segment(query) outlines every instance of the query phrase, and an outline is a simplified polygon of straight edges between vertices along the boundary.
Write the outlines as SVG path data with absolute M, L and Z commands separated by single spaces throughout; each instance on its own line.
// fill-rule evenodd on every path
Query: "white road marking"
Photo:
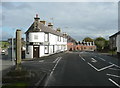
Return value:
M 45 86 L 47 86 L 50 79 L 51 77 L 52 79 L 52 75 L 55 69 L 62 57 L 59 57 L 59 58 L 56 63 L 52 70 L 51 69 L 50 75 L 47 79 L 46 84 L 45 82 Z
M 53 62 L 54 63 L 56 63 L 56 60 L 57 62 L 60 57 L 57 57 Z
M 84 61 L 86 60 L 79 54 L 79 57 Z
M 120 84 L 119 86 L 116 82 L 109 78 L 108 80 L 110 81 L 118 87 L 120 87 Z
M 102 60 L 102 61 L 106 61 L 106 60 L 100 57 L 98 58 Z
M 119 68 L 120 68 L 120 66 L 119 66 L 115 64 L 114 65 Z
M 120 66 L 119 66 L 115 64 L 113 65 L 119 68 L 120 68 Z M 114 63 L 108 62 L 111 64 L 112 64 Z
M 105 75 L 116 77 L 120 78 L 120 76 L 115 75 L 111 74 L 107 74 Z
M 40 60 L 39 62 L 44 62 L 44 60 Z
M 120 69 L 110 68 L 108 69 L 113 70 L 120 70 Z
M 101 71 L 113 66 L 115 65 L 113 64 L 100 69 L 98 69 L 94 66 L 88 62 L 88 64 L 92 67 L 97 71 Z
M 93 58 L 90 59 L 92 59 L 91 63 L 92 62 L 96 63 L 98 61 Z
M 101 71 L 111 67 L 115 65 L 113 64 L 108 66 L 107 66 L 103 68 L 99 69 L 99 71 Z
M 114 64 L 110 62 L 109 62 L 109 64 Z
M 97 71 L 100 71 L 98 69 L 88 62 L 88 64 L 92 67 Z
M 58 64 L 62 57 L 59 57 L 59 58 L 56 63 L 50 74 L 50 77 L 53 73 L 53 72 Z

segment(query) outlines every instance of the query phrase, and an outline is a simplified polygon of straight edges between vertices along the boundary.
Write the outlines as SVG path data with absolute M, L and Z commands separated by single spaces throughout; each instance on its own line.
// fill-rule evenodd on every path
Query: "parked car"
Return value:
M 7 49 L 3 49 L 1 52 L 2 55 L 7 55 L 8 53 Z
M 3 49 L 1 53 L 3 55 L 5 55 L 5 50 Z

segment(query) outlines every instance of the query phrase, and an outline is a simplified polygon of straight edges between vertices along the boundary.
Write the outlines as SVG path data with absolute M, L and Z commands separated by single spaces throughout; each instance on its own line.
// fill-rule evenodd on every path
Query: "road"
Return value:
M 52 55 L 45 57 L 43 57 L 28 61 L 22 61 L 22 63 L 23 67 L 27 68 L 30 70 L 36 70 L 36 71 L 40 70 L 44 71 L 48 73 L 48 77 L 45 83 L 46 88 L 47 87 L 56 86 L 101 86 L 116 87 L 120 87 L 120 60 L 119 60 L 116 58 L 105 55 L 99 53 L 91 52 L 63 52 L 65 53 L 61 53 Z
M 52 86 L 109 86 L 120 87 L 120 81 L 119 83 L 120 75 L 120 67 L 118 63 L 119 62 L 118 59 L 104 55 L 98 54 L 99 53 L 89 52 L 71 52 L 63 55 L 58 59 L 56 64 L 54 65 L 53 70 L 52 70 L 48 79 L 46 82 L 45 86 L 49 87 Z

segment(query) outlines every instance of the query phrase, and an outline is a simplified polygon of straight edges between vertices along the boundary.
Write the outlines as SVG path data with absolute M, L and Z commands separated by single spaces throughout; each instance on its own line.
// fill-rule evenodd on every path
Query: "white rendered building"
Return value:
M 60 52 L 68 50 L 67 49 L 67 40 L 66 35 L 65 33 L 61 33 L 60 30 L 54 30 L 53 28 L 53 24 L 49 23 L 48 26 L 46 26 L 45 21 L 40 21 L 40 19 L 37 14 L 35 18 L 34 17 L 35 21 L 33 23 L 26 32 L 26 58 L 38 58 L 40 57 L 49 55 Z

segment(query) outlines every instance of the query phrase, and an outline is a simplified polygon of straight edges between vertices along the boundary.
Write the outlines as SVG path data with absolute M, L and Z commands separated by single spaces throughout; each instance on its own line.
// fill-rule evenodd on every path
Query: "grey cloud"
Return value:
M 4 31 L 0 32 L 2 33 L 2 40 L 8 40 L 6 39 L 13 37 L 11 36 L 13 35 L 8 32 Z
M 31 8 L 30 5 L 23 2 L 15 2 L 15 4 L 11 2 L 2 2 L 2 7 L 6 9 L 12 10 L 19 9 L 26 9 L 24 8 L 30 9 Z M 18 3 L 18 4 L 17 5 L 17 3 Z
M 49 19 L 53 17 L 54 19 L 54 26 L 57 27 L 61 27 L 63 31 L 68 33 L 72 36 L 77 39 L 87 36 L 95 37 L 101 35 L 105 36 L 117 31 L 117 3 L 108 3 L 110 2 L 102 3 L 91 3 L 86 2 L 74 3 L 64 3 L 66 2 L 60 3 L 55 3 L 49 2 L 51 3 L 42 2 L 37 3 L 39 2 L 32 3 L 28 2 L 26 3 L 19 3 L 16 5 L 14 5 L 18 3 L 6 3 L 2 5 L 4 6 L 3 13 L 5 18 L 3 21 L 4 26 L 16 27 L 17 28 L 22 28 L 25 30 L 32 24 L 34 15 L 37 13 L 40 15 L 41 20 L 43 20 L 43 19 L 49 22 L 51 22 L 53 21 Z M 20 9 L 22 8 L 28 8 L 26 9 Z M 11 10 L 8 9 L 11 8 Z M 69 27 L 67 28 L 64 27 Z M 15 9 L 12 9 L 13 8 Z

